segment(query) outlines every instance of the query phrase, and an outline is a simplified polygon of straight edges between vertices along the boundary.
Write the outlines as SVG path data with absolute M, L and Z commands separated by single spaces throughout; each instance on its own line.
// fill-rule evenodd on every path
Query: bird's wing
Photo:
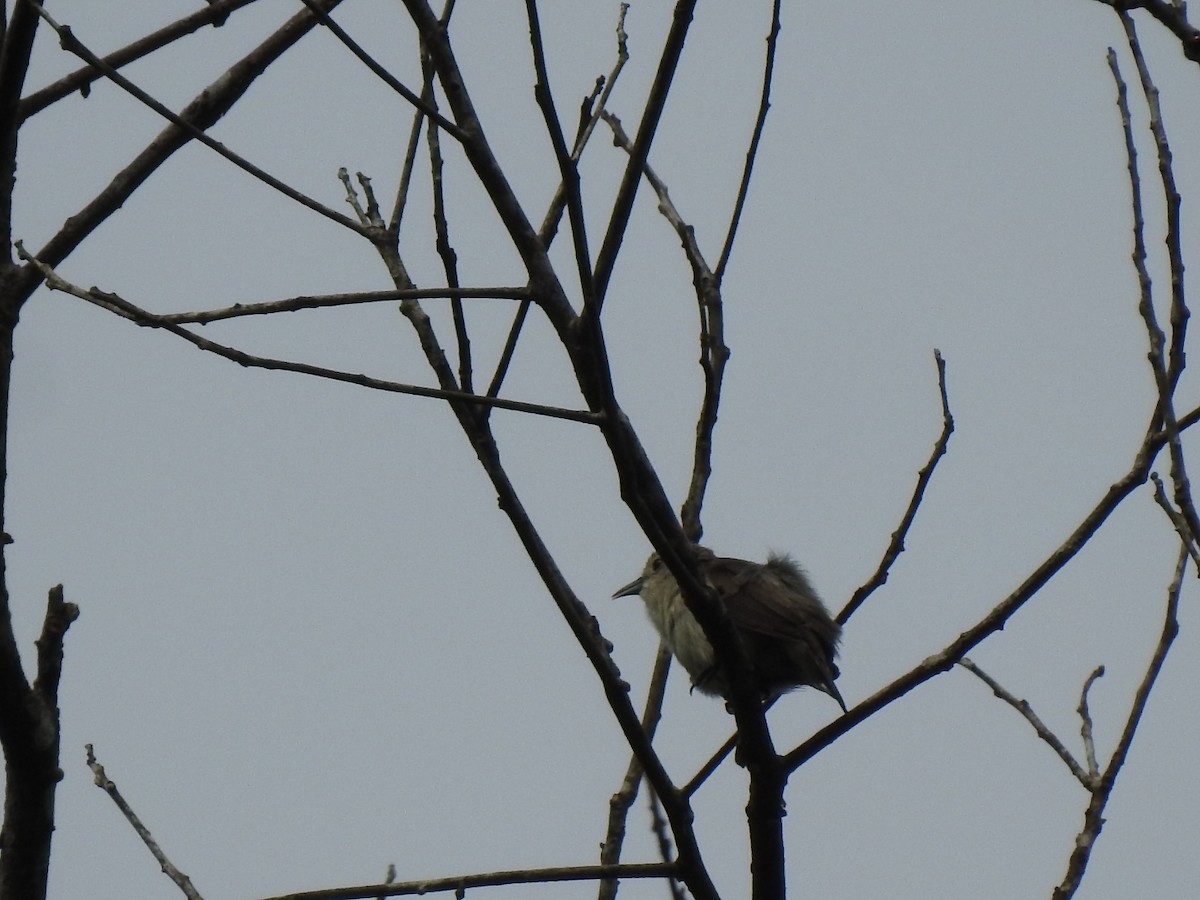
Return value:
M 837 644 L 837 626 L 831 622 L 802 572 L 787 558 L 774 557 L 765 565 L 730 558 L 716 558 L 703 564 L 703 572 L 723 602 L 730 620 L 736 627 L 775 638 L 806 641 L 816 638 L 829 654 Z M 811 599 L 811 604 L 796 601 L 794 595 Z

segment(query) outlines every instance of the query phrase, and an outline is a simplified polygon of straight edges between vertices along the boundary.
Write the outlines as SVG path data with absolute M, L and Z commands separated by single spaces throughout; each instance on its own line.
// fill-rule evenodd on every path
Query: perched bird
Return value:
M 716 556 L 706 548 L 698 547 L 700 559 L 697 574 L 716 594 L 741 644 L 755 686 L 764 698 L 804 685 L 815 687 L 833 697 L 845 712 L 847 708 L 834 682 L 840 673 L 834 662 L 841 627 L 834 621 L 799 566 L 788 556 L 771 554 L 765 564 Z M 691 676 L 693 687 L 702 693 L 729 698 L 729 684 L 698 621 L 687 608 L 675 578 L 658 554 L 651 554 L 640 577 L 614 593 L 613 598 L 640 594 L 650 619 L 673 654 Z

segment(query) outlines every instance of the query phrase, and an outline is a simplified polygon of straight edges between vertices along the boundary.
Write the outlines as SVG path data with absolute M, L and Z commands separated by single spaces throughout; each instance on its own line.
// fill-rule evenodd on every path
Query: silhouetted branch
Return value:
M 12 627 L 7 588 L 0 583 L 0 609 L 4 614 L 0 626 L 0 737 L 5 763 L 4 821 L 0 831 L 0 897 L 40 899 L 46 897 L 54 819 L 54 803 L 57 786 L 64 775 L 59 767 L 60 735 L 58 689 L 61 676 L 65 633 L 80 613 L 76 604 L 64 602 L 62 585 L 55 586 L 49 593 L 41 634 L 36 643 L 37 674 L 32 685 L 26 680 Z M 5 533 L 0 540 L 10 544 L 11 538 Z
M 1079 763 L 1060 740 L 1036 714 L 1027 700 L 1017 698 L 968 658 L 964 657 L 958 664 L 979 678 L 993 691 L 994 695 L 1012 707 L 1027 720 L 1041 739 L 1049 745 L 1062 760 L 1075 777 L 1087 788 L 1091 788 L 1091 776 Z
M 1170 31 L 1178 40 L 1185 57 L 1194 62 L 1200 63 L 1200 30 L 1190 24 L 1187 18 L 1186 3 L 1169 0 L 1096 0 L 1120 12 L 1125 10 L 1144 9 Z
M 1178 631 L 1178 602 L 1188 558 L 1187 549 L 1181 546 L 1172 582 L 1169 587 L 1165 615 L 1159 640 L 1135 696 L 1124 728 L 1106 768 L 1095 780 L 1089 804 L 1084 815 L 1084 824 L 1076 839 L 1064 879 L 1052 892 L 1052 900 L 1069 900 L 1078 890 L 1090 858 L 1091 852 L 1104 824 L 1103 815 L 1120 771 L 1127 757 L 1151 691 Z M 1085 725 L 1085 744 L 1090 744 L 1090 716 L 1087 712 L 1086 701 L 1087 688 L 1104 671 L 1099 668 L 1089 681 L 1080 704 L 1080 713 Z M 1089 767 L 1098 772 L 1093 751 L 1089 751 Z
M 388 381 L 354 373 L 269 357 L 257 356 L 199 336 L 167 319 L 141 308 L 115 293 L 102 291 L 96 288 L 84 289 L 61 278 L 50 267 L 31 257 L 17 241 L 22 258 L 33 261 L 43 269 L 47 288 L 72 294 L 142 326 L 162 329 L 182 338 L 200 349 L 230 360 L 244 366 L 298 373 L 357 385 L 377 390 L 482 406 L 492 406 L 515 411 L 597 425 L 598 418 L 594 413 L 497 398 L 491 398 L 456 390 L 433 388 Z
M 486 872 L 410 881 L 317 890 L 274 896 L 262 900 L 370 900 L 377 897 L 390 897 L 454 891 L 461 893 L 470 888 L 520 884 L 539 884 L 598 880 L 606 878 L 634 879 L 668 877 L 677 869 L 674 865 L 666 863 L 646 863 L 611 866 L 552 867 Z
M 780 15 L 782 0 L 774 0 L 770 27 L 766 41 L 767 45 L 759 107 L 750 142 L 746 154 L 737 196 L 725 240 L 714 275 L 715 282 L 718 287 L 722 282 L 731 254 L 750 184 L 757 153 L 770 105 L 770 95 L 773 78 L 778 37 L 781 28 Z
M 102 61 L 112 69 L 116 70 L 161 49 L 207 25 L 221 27 L 232 12 L 258 0 L 209 0 L 209 4 L 117 50 L 102 57 Z M 23 121 L 76 91 L 87 97 L 92 83 L 103 77 L 103 72 L 89 65 L 83 67 L 22 99 L 18 108 L 18 121 Z
M 428 98 L 419 96 L 401 82 L 352 38 L 321 6 L 317 0 L 301 0 L 326 28 L 382 81 L 414 107 L 457 140 L 461 140 L 462 134 L 455 124 L 441 116 L 436 107 L 427 102 Z
M 856 590 L 851 599 L 834 619 L 843 626 L 853 614 L 872 593 L 886 583 L 892 566 L 905 548 L 904 542 L 914 520 L 936 467 L 947 450 L 949 440 L 954 430 L 954 422 L 949 406 L 946 379 L 946 363 L 939 350 L 934 349 L 934 356 L 938 374 L 938 381 L 943 417 L 943 428 L 926 464 L 919 472 L 915 489 L 900 524 L 894 532 L 876 571 L 866 583 Z
M 177 885 L 188 900 L 203 900 L 202 896 L 193 886 L 189 877 L 174 866 L 159 846 L 151 833 L 121 794 L 115 783 L 107 777 L 104 767 L 96 760 L 93 751 L 93 744 L 85 745 L 88 765 L 94 773 L 94 783 L 107 793 L 152 854 L 164 873 Z
M 138 160 L 155 159 L 153 169 L 163 161 L 158 155 L 168 156 L 189 140 L 198 140 L 239 168 L 296 202 L 335 222 L 369 237 L 374 236 L 353 220 L 309 197 L 230 150 L 205 132 L 243 95 L 251 82 L 286 50 L 317 24 L 315 18 L 306 10 L 296 14 L 270 38 L 248 56 L 228 70 L 179 114 L 173 112 L 107 64 L 74 36 L 70 28 L 59 24 L 35 0 L 26 0 L 34 5 L 47 24 L 58 33 L 62 46 L 82 59 L 128 93 L 173 125 L 139 155 Z M 53 247 L 53 241 L 38 254 L 55 265 L 63 259 Z M 319 0 L 327 9 L 336 6 L 342 0 Z
M 661 54 L 658 69 L 648 97 L 630 155 L 609 220 L 608 228 L 594 268 L 596 303 L 602 305 L 626 231 L 633 204 L 652 143 L 664 110 L 666 101 L 683 49 L 697 0 L 677 0 L 670 29 Z

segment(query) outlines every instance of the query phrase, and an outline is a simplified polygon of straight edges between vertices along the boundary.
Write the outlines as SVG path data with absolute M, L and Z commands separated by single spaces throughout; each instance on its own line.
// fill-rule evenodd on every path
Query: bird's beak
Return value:
M 616 599 L 622 597 L 640 594 L 643 586 L 643 577 L 639 577 L 618 590 L 612 595 L 612 599 Z

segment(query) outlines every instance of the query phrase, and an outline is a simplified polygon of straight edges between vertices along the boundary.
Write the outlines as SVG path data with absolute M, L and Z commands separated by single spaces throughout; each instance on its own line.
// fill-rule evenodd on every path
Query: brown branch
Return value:
M 621 3 L 619 9 L 617 28 L 617 58 L 607 78 L 598 78 L 598 91 L 593 91 L 581 112 L 581 123 L 571 158 L 573 162 L 578 162 L 602 115 L 615 84 L 629 57 L 624 23 L 629 3 Z M 530 301 L 521 304 L 516 312 L 487 392 L 487 396 L 497 396 L 509 369 L 530 308 Z M 567 185 L 561 181 L 543 219 L 537 235 L 547 250 L 552 244 L 567 201 Z
M 620 787 L 609 800 L 609 815 L 605 838 L 601 844 L 601 865 L 614 865 L 619 863 L 624 841 L 628 814 L 637 797 L 644 772 L 637 755 L 632 755 Z M 662 705 L 672 657 L 668 648 L 660 643 L 641 719 L 641 723 L 648 740 L 652 742 L 661 716 Z M 600 882 L 598 900 L 614 900 L 617 890 L 617 880 L 605 879 Z
M 161 314 L 159 320 L 176 324 L 205 324 L 216 321 L 311 309 L 318 309 L 412 299 L 434 299 L 455 297 L 481 299 L 526 300 L 530 294 L 525 287 L 455 288 L 441 287 L 421 289 L 389 290 L 322 295 L 303 295 L 279 300 L 250 303 L 237 303 L 220 309 Z
M 559 170 L 565 198 L 577 276 L 583 298 L 583 309 L 594 309 L 594 284 L 580 189 L 580 178 L 576 160 L 568 149 L 550 87 L 536 0 L 525 0 L 526 11 L 535 75 L 535 101 L 541 112 Z
M 592 881 L 608 878 L 659 878 L 672 876 L 676 866 L 665 863 L 647 863 L 613 866 L 593 865 L 522 869 L 475 873 L 412 881 L 335 888 L 286 894 L 268 898 L 263 900 L 370 900 L 377 897 L 389 897 L 453 891 L 462 892 L 469 888 L 521 884 L 543 884 L 582 881 Z
M 751 137 L 747 150 L 738 192 L 724 244 L 715 272 L 716 285 L 721 285 L 728 264 L 748 192 L 759 145 L 770 106 L 770 94 L 773 77 L 776 51 L 781 25 L 780 19 L 782 0 L 774 0 L 770 26 L 766 40 L 767 45 L 759 107 Z
M 1077 779 L 1087 788 L 1091 788 L 1093 781 L 1091 774 L 1083 768 L 1061 741 L 1036 714 L 1027 700 L 1019 699 L 1005 688 L 968 658 L 964 657 L 957 664 L 976 676 L 990 688 L 995 696 L 1014 708 L 1032 726 L 1039 737 L 1051 747 Z
M 16 177 L 19 127 L 18 104 L 28 73 L 33 44 L 40 21 L 33 5 L 23 0 L 11 4 L 11 17 L 6 21 L 0 19 L 5 26 L 0 36 L 0 187 L 0 240 L 4 262 L 11 263 L 14 182 Z M 15 319 L 22 297 L 11 300 L 6 296 L 4 301 L 12 307 L 6 310 L 6 318 Z M 7 15 L 8 3 L 0 12 Z
M 6 587 L 0 584 L 0 607 L 3 611 L 3 626 L 0 630 L 0 740 L 5 760 L 5 788 L 3 824 L 0 831 L 0 897 L 41 899 L 46 897 L 54 819 L 54 805 L 57 786 L 63 776 L 59 763 L 61 730 L 58 706 L 58 689 L 61 676 L 65 633 L 80 613 L 76 604 L 64 602 L 61 584 L 50 590 L 41 633 L 37 641 L 37 674 L 32 687 L 25 678 L 9 615 L 9 599 Z
M 102 61 L 113 70 L 119 69 L 209 25 L 220 28 L 231 13 L 258 0 L 209 0 L 209 4 L 117 50 L 102 57 Z M 87 97 L 92 83 L 103 77 L 103 72 L 88 65 L 21 99 L 17 113 L 17 121 L 21 122 L 76 91 Z
M 877 569 L 868 581 L 856 590 L 849 602 L 837 615 L 835 620 L 843 625 L 873 592 L 887 582 L 891 568 L 905 548 L 904 543 L 937 465 L 947 451 L 948 442 L 954 430 L 954 422 L 949 405 L 946 381 L 946 363 L 939 350 L 935 349 L 934 356 L 938 374 L 938 382 L 943 418 L 942 431 L 925 466 L 919 470 L 916 486 L 900 524 L 893 533 Z
M 491 398 L 456 390 L 442 389 L 388 381 L 357 373 L 353 373 L 269 357 L 256 356 L 227 345 L 206 339 L 113 293 L 94 288 L 84 289 L 63 279 L 44 263 L 26 252 L 21 244 L 17 242 L 21 257 L 40 267 L 49 290 L 59 290 L 90 302 L 141 326 L 162 329 L 187 341 L 202 350 L 230 360 L 243 366 L 298 373 L 361 386 L 376 390 L 450 401 L 475 406 L 492 406 L 519 412 L 598 425 L 599 418 L 595 413 L 498 398 Z
M 94 783 L 107 793 L 159 864 L 162 870 L 179 888 L 188 900 L 203 900 L 202 896 L 192 884 L 189 877 L 172 864 L 152 835 L 122 795 L 114 782 L 108 778 L 103 766 L 97 761 L 93 751 L 93 744 L 85 744 L 88 765 L 94 773 Z
M 704 377 L 704 393 L 697 421 L 694 443 L 692 473 L 686 498 L 681 510 L 681 521 L 685 533 L 692 542 L 699 542 L 702 536 L 701 510 L 711 473 L 712 438 L 717 421 L 725 366 L 731 354 L 724 340 L 723 303 L 718 279 L 709 267 L 695 238 L 694 228 L 685 222 L 669 195 L 668 187 L 648 163 L 643 166 L 643 173 L 658 197 L 658 209 L 676 232 L 693 275 L 693 284 L 697 297 L 700 328 L 700 364 Z M 632 155 L 634 147 L 617 116 L 606 112 L 602 116 L 612 131 L 615 144 Z
M 1090 781 L 1089 788 L 1093 790 L 1100 774 L 1095 748 L 1094 733 L 1094 722 L 1090 712 L 1088 699 L 1092 688 L 1099 679 L 1105 675 L 1105 667 L 1101 665 L 1095 668 L 1085 681 L 1080 696 L 1080 701 L 1077 707 L 1077 711 L 1080 717 L 1080 725 L 1081 739 L 1084 749 Z
M 666 101 L 685 43 L 697 0 L 677 0 L 670 29 L 659 59 L 659 65 L 645 105 L 632 151 L 621 181 L 610 217 L 608 227 L 594 269 L 595 301 L 598 306 L 602 305 L 624 237 L 642 175 L 656 131 L 665 109 Z
M 461 140 L 462 134 L 454 123 L 441 116 L 436 107 L 427 102 L 428 98 L 419 96 L 397 79 L 335 22 L 316 0 L 300 0 L 325 27 L 381 80 L 401 96 L 424 116 L 430 118 L 457 140 Z
M 1180 211 L 1181 200 L 1174 179 L 1171 150 L 1162 119 L 1157 90 L 1147 66 L 1133 22 L 1128 13 L 1118 12 L 1119 17 L 1127 36 L 1149 112 L 1150 129 L 1156 146 L 1160 179 L 1166 212 L 1166 242 L 1171 280 L 1170 324 L 1172 332 L 1169 351 L 1166 347 L 1166 338 L 1156 320 L 1148 276 L 1140 272 L 1141 296 L 1139 307 L 1146 325 L 1150 344 L 1149 358 L 1159 395 L 1157 412 L 1168 440 L 1175 502 L 1194 538 L 1200 538 L 1200 519 L 1192 497 L 1173 404 L 1173 394 L 1185 365 L 1185 347 L 1187 324 L 1190 315 L 1184 290 L 1184 265 L 1182 257 Z M 1131 142 L 1126 108 L 1122 112 L 1125 125 L 1127 153 Z M 1110 67 L 1119 83 L 1120 75 L 1114 56 L 1110 56 Z M 1133 197 L 1135 203 L 1140 203 L 1140 193 L 1135 191 Z
M 1181 541 L 1181 545 L 1186 549 L 1200 572 L 1200 554 L 1190 528 L 1184 516 L 1171 503 L 1166 494 L 1166 488 L 1157 472 L 1152 472 L 1150 477 L 1154 485 L 1154 496 L 1155 500 L 1165 513 L 1175 529 Z
M 1161 436 L 1147 435 L 1129 471 L 1111 486 L 1065 541 L 1057 548 L 1011 593 L 974 625 L 946 646 L 864 700 L 844 715 L 823 728 L 784 756 L 784 764 L 790 772 L 828 746 L 859 723 L 937 675 L 949 670 L 988 636 L 1002 629 L 1007 621 L 1056 574 L 1073 559 L 1130 493 L 1147 480 L 1155 453 L 1165 442 Z
M 1170 31 L 1179 41 L 1181 49 L 1185 57 L 1194 62 L 1200 63 L 1200 30 L 1190 24 L 1186 15 L 1186 5 L 1168 0 L 1096 0 L 1104 5 L 1111 7 L 1119 13 L 1126 10 L 1144 9 Z
M 426 130 L 430 169 L 436 249 L 442 264 L 446 282 L 452 290 L 459 287 L 458 259 L 450 238 L 448 220 L 446 215 L 444 189 L 444 167 L 438 127 L 430 126 Z M 471 358 L 470 343 L 461 296 L 451 295 L 451 309 L 458 350 L 458 385 L 462 390 L 473 393 L 473 368 Z M 430 104 L 436 109 L 435 101 L 430 91 Z
M 317 23 L 313 15 L 307 10 L 300 11 L 261 45 L 228 70 L 185 108 L 181 114 L 176 114 L 108 65 L 74 36 L 70 28 L 59 24 L 35 0 L 27 0 L 58 35 L 63 47 L 78 56 L 132 96 L 170 123 L 170 127 L 160 134 L 117 179 L 130 180 L 127 174 L 134 166 L 141 175 L 129 189 L 126 195 L 168 156 L 190 140 L 199 141 L 239 168 L 301 205 L 343 226 L 375 239 L 376 235 L 353 220 L 298 191 L 232 151 L 205 132 L 245 93 L 252 81 Z M 57 265 L 74 245 L 61 250 L 54 246 L 57 236 L 38 255 Z M 342 0 L 319 0 L 327 8 L 334 8 Z
M 1084 816 L 1084 824 L 1076 839 L 1063 881 L 1054 889 L 1051 900 L 1069 900 L 1079 888 L 1096 841 L 1104 825 L 1103 815 L 1120 771 L 1126 760 L 1150 694 L 1172 644 L 1178 633 L 1178 602 L 1188 558 L 1187 549 L 1181 546 L 1172 582 L 1169 587 L 1165 615 L 1158 643 L 1134 698 L 1125 726 L 1106 768 L 1097 780 Z M 1081 700 L 1081 715 L 1090 732 L 1090 717 L 1086 712 L 1086 702 Z M 1094 755 L 1090 754 L 1090 765 L 1096 767 Z

